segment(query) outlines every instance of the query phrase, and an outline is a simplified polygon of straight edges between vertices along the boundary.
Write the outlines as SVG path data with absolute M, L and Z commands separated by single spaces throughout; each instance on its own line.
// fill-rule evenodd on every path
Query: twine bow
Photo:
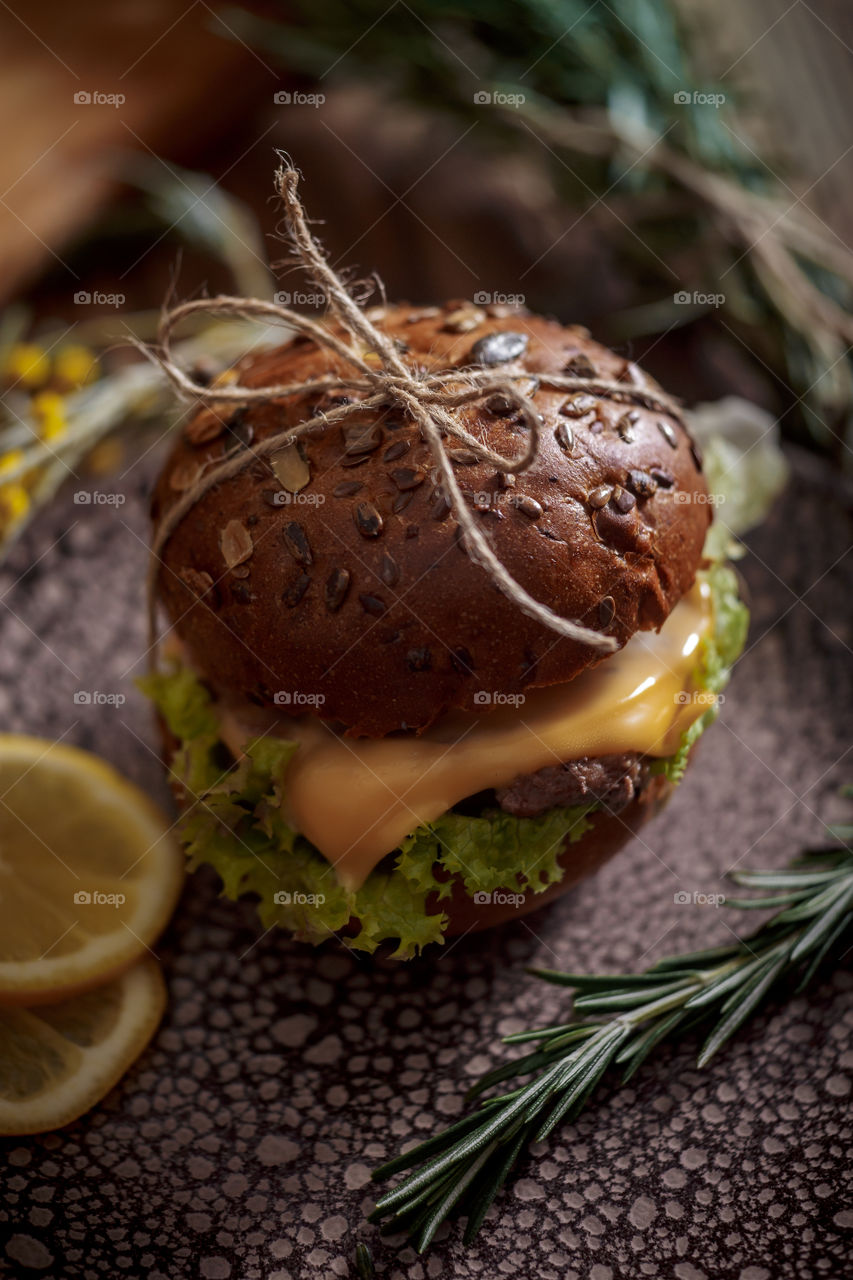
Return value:
M 517 475 L 530 467 L 538 454 L 541 419 L 532 400 L 519 384 L 533 384 L 533 389 L 579 391 L 681 417 L 677 406 L 667 397 L 625 384 L 545 373 L 535 375 L 511 366 L 504 373 L 469 368 L 430 373 L 408 367 L 391 338 L 375 326 L 350 295 L 309 230 L 304 209 L 297 193 L 298 173 L 289 167 L 278 170 L 276 181 L 295 258 L 325 294 L 330 312 L 337 317 L 351 341 L 345 341 L 324 325 L 275 302 L 224 296 L 187 302 L 164 313 L 158 332 L 158 349 L 145 352 L 160 365 L 180 394 L 205 403 L 272 401 L 333 387 L 365 393 L 364 398 L 343 404 L 270 436 L 249 448 L 237 447 L 217 463 L 207 463 L 198 480 L 167 512 L 154 536 L 149 584 L 149 616 L 154 644 L 153 606 L 156 579 L 165 546 L 180 521 L 216 485 L 237 475 L 254 461 L 275 454 L 305 434 L 345 421 L 350 415 L 395 404 L 412 416 L 428 445 L 469 556 L 486 571 L 497 587 L 523 612 L 560 635 L 607 653 L 618 648 L 616 640 L 562 617 L 529 594 L 498 559 L 462 493 L 442 441 L 445 435 L 462 443 L 476 457 L 493 465 L 502 475 Z M 174 328 L 189 315 L 200 312 L 284 322 L 340 358 L 354 371 L 352 375 L 320 377 L 309 382 L 251 388 L 238 385 L 204 385 L 194 380 L 172 360 L 171 339 Z M 499 391 L 515 405 L 528 429 L 526 445 L 518 457 L 505 457 L 465 430 L 452 411 Z M 375 354 L 379 365 L 368 364 L 360 350 Z

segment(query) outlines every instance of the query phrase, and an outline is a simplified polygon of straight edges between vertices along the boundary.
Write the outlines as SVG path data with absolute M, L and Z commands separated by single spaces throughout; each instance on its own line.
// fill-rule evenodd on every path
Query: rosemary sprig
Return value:
M 528 1146 L 547 1137 L 558 1124 L 575 1120 L 611 1068 L 621 1067 L 623 1085 L 662 1042 L 681 1040 L 696 1028 L 705 1030 L 697 1065 L 704 1067 L 775 989 L 784 984 L 797 993 L 808 984 L 824 961 L 853 945 L 853 825 L 829 828 L 839 847 L 809 851 L 784 871 L 736 871 L 730 878 L 741 887 L 763 891 L 759 897 L 725 903 L 741 909 L 778 908 L 774 916 L 738 944 L 665 958 L 641 974 L 589 975 L 531 969 L 536 976 L 574 990 L 575 1021 L 505 1036 L 506 1044 L 536 1043 L 532 1051 L 487 1073 L 467 1095 L 472 1099 L 509 1079 L 530 1076 L 529 1082 L 490 1098 L 447 1129 L 375 1170 L 372 1178 L 381 1182 L 405 1170 L 414 1170 L 379 1200 L 370 1220 L 384 1223 L 384 1233 L 405 1232 L 420 1252 L 427 1248 L 441 1223 L 450 1216 L 467 1216 L 464 1242 L 474 1239 L 493 1200 Z

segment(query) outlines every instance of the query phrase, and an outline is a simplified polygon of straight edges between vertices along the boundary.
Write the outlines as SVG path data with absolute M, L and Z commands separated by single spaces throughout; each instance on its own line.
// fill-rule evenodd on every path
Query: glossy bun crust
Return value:
M 519 612 L 466 555 L 455 519 L 432 475 L 432 458 L 415 425 L 394 408 L 360 414 L 312 435 L 273 460 L 261 459 L 205 495 L 177 527 L 163 551 L 158 591 L 176 633 L 209 683 L 296 715 L 315 710 L 353 735 L 382 736 L 395 731 L 420 731 L 449 709 L 482 707 L 485 693 L 510 694 L 567 680 L 601 659 L 597 650 L 566 640 Z M 560 614 L 626 642 L 637 629 L 658 628 L 693 581 L 710 518 L 700 457 L 678 417 L 642 406 L 642 393 L 660 389 L 635 366 L 590 339 L 586 331 L 515 310 L 454 302 L 443 308 L 387 307 L 367 312 L 374 323 L 395 337 L 406 361 L 431 371 L 485 362 L 495 373 L 548 372 L 620 382 L 625 396 L 539 390 L 533 398 L 544 422 L 537 462 L 506 489 L 495 469 L 447 440 L 458 479 L 497 555 L 528 592 Z M 209 464 L 236 446 L 251 449 L 261 440 L 338 403 L 344 392 L 321 389 L 286 401 L 198 410 L 189 420 L 156 486 L 152 511 L 155 524 Z M 340 359 L 302 337 L 237 365 L 238 381 L 251 386 L 300 382 L 345 371 Z M 507 456 L 521 452 L 527 428 L 498 396 L 458 411 L 467 430 Z

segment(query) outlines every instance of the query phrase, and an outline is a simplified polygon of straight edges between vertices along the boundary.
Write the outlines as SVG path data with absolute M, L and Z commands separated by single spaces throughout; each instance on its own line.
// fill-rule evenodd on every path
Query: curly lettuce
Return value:
M 440 905 L 451 893 L 451 879 L 458 877 L 469 895 L 500 890 L 537 895 L 564 876 L 558 861 L 565 840 L 576 841 L 589 829 L 597 803 L 552 810 L 533 818 L 519 818 L 492 807 L 473 817 L 451 810 L 436 821 L 416 828 L 370 875 L 359 890 L 346 890 L 338 881 L 333 869 L 312 844 L 284 821 L 281 810 L 283 779 L 297 744 L 269 736 L 246 744 L 244 757 L 234 765 L 220 740 L 215 706 L 205 686 L 187 666 L 177 666 L 139 681 L 179 745 L 171 764 L 173 780 L 191 800 L 181 824 L 181 834 L 191 868 L 210 863 L 221 878 L 224 894 L 233 899 L 254 894 L 263 926 L 281 925 L 303 941 L 318 943 L 345 930 L 345 944 L 369 953 L 388 940 L 396 941 L 395 957 L 410 958 L 432 942 L 442 942 L 447 918 Z M 737 595 L 735 574 L 719 563 L 704 571 L 713 595 L 714 626 L 701 644 L 694 681 L 698 689 L 720 692 L 744 643 L 748 614 Z M 687 730 L 675 755 L 652 766 L 677 783 L 683 774 L 690 748 L 717 713 L 713 706 Z
M 333 869 L 310 842 L 286 824 L 280 813 L 281 785 L 297 743 L 269 737 L 246 744 L 244 757 L 237 765 L 224 765 L 214 704 L 203 684 L 187 666 L 179 666 L 141 679 L 140 688 L 152 700 L 179 746 L 171 763 L 172 781 L 191 798 L 179 828 L 191 870 L 207 862 L 219 873 L 225 895 L 233 899 L 253 893 L 263 926 L 280 925 L 304 941 L 319 943 L 357 921 L 357 931 L 342 939 L 350 947 L 370 953 L 389 938 L 396 941 L 395 957 L 410 958 L 430 942 L 441 942 L 447 921 L 439 903 L 451 893 L 450 878 L 459 875 L 469 894 L 505 889 L 539 893 L 563 876 L 557 861 L 564 839 L 577 840 L 589 828 L 589 805 L 553 810 L 535 819 L 519 819 L 498 810 L 470 818 L 452 811 L 404 839 L 392 867 L 374 869 L 360 890 L 347 890 L 338 882 Z
M 693 674 L 693 682 L 698 690 L 719 695 L 727 684 L 734 664 L 744 647 L 749 623 L 749 611 L 739 597 L 735 572 L 723 562 L 714 562 L 699 575 L 710 585 L 713 611 L 713 626 L 700 643 L 697 666 Z M 717 716 L 719 709 L 716 700 L 684 733 L 678 748 L 673 756 L 656 761 L 650 770 L 654 774 L 663 774 L 675 785 L 682 780 L 693 745 Z

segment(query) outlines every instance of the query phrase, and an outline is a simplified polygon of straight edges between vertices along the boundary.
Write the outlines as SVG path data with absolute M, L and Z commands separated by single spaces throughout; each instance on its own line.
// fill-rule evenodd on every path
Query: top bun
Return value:
M 450 708 L 478 710 L 484 690 L 511 694 L 568 680 L 602 659 L 601 651 L 565 638 L 522 613 L 468 557 L 417 426 L 395 407 L 362 412 L 310 435 L 271 459 L 260 459 L 205 494 L 178 525 L 163 550 L 157 590 L 176 632 L 200 672 L 216 689 L 300 715 L 314 711 L 355 735 L 378 737 L 397 731 L 421 731 Z M 636 630 L 659 628 L 695 578 L 710 517 L 700 456 L 678 416 L 647 407 L 643 395 L 661 390 L 633 364 L 590 339 L 587 331 L 506 307 L 452 301 L 443 308 L 384 307 L 368 310 L 368 319 L 395 338 L 406 362 L 428 371 L 475 364 L 497 373 L 547 372 L 623 383 L 624 396 L 538 390 L 532 397 L 544 423 L 536 462 L 507 488 L 495 468 L 445 439 L 459 484 L 487 530 L 495 553 L 526 591 L 560 615 L 613 637 L 621 648 Z M 200 408 L 189 421 L 156 486 L 152 511 L 155 524 L 198 478 L 201 466 L 333 407 L 348 392 L 324 389 L 279 401 Z M 352 374 L 337 355 L 300 336 L 278 348 L 241 361 L 236 380 L 249 387 Z M 456 411 L 467 430 L 505 456 L 519 455 L 528 429 L 498 393 Z

